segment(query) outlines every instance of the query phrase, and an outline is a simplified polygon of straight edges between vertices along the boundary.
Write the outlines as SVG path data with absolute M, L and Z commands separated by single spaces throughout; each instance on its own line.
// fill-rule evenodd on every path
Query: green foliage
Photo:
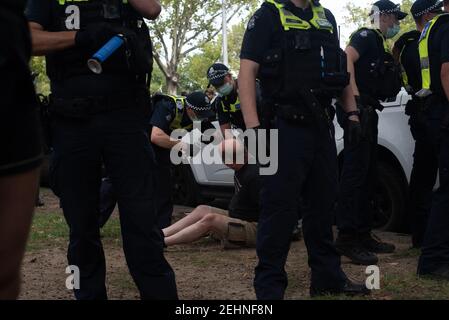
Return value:
M 163 14 L 155 21 L 149 23 L 154 45 L 154 52 L 155 60 L 160 70 L 165 77 L 167 82 L 166 90 L 172 93 L 176 92 L 181 82 L 188 88 L 201 85 L 201 79 L 196 78 L 191 80 L 186 77 L 180 80 L 181 75 L 180 69 L 188 63 L 187 60 L 193 61 L 193 68 L 198 67 L 198 60 L 190 56 L 202 53 L 213 55 L 207 58 L 211 58 L 213 63 L 216 48 L 207 47 L 212 43 L 219 37 L 222 27 L 221 22 L 222 4 L 222 0 L 162 0 Z M 227 0 L 227 5 L 228 19 L 231 20 L 236 17 L 240 17 L 244 20 L 253 9 L 257 2 L 256 0 Z
M 47 76 L 46 75 L 46 71 L 45 58 L 43 57 L 34 57 L 31 59 L 30 66 L 31 70 L 35 77 L 35 83 L 36 91 L 38 94 L 42 94 L 47 95 L 50 93 L 50 82 Z
M 206 73 L 208 68 L 214 63 L 221 60 L 222 35 L 220 35 L 214 40 L 206 44 L 198 50 L 198 52 L 186 58 L 185 62 L 180 66 L 180 88 L 184 91 L 204 90 L 208 84 Z M 238 73 L 239 65 L 239 60 L 241 45 L 246 27 L 246 23 L 242 23 L 232 26 L 232 27 L 228 35 L 228 51 L 230 68 L 236 73 Z

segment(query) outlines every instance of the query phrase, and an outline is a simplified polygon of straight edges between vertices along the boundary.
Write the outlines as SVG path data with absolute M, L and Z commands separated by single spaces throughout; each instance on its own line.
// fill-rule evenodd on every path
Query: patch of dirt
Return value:
M 166 257 L 175 271 L 180 299 L 231 299 L 235 300 L 250 299 L 255 299 L 253 284 L 253 275 L 257 260 L 255 249 L 227 250 L 222 250 L 220 244 L 208 238 L 192 244 L 176 246 L 166 249 Z M 28 252 L 25 257 L 23 267 L 23 283 L 21 299 L 73 299 L 72 292 L 66 289 L 65 285 L 66 277 L 65 270 L 67 266 L 66 255 L 66 247 L 59 244 L 52 245 L 42 250 Z M 139 294 L 128 272 L 123 252 L 117 241 L 107 240 L 104 245 L 107 262 L 107 283 L 109 299 L 139 299 Z M 417 253 L 410 250 L 410 237 L 405 235 L 389 233 L 377 233 L 382 239 L 393 242 L 397 247 L 396 253 L 380 256 L 381 285 L 385 277 L 403 277 L 407 275 L 412 278 L 416 270 L 417 260 Z M 309 269 L 307 263 L 307 256 L 303 241 L 293 243 L 290 252 L 286 267 L 289 277 L 289 285 L 286 295 L 286 299 L 308 299 L 309 277 Z M 343 257 L 342 264 L 343 268 L 350 278 L 363 282 L 366 280 L 365 267 L 352 265 Z M 45 208 L 37 210 L 38 214 L 43 214 L 48 211 L 59 212 L 59 203 L 52 194 L 46 191 L 42 195 L 46 204 Z M 380 290 L 372 295 L 372 299 L 391 299 L 396 297 L 390 291 Z M 181 213 L 189 209 L 177 207 L 178 219 Z

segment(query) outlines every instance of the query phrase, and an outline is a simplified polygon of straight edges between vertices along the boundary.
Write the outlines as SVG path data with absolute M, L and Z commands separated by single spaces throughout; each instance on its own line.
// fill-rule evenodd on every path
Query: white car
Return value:
M 382 103 L 385 108 L 379 115 L 379 129 L 378 152 L 379 161 L 378 168 L 378 182 L 377 191 L 373 203 L 376 212 L 375 221 L 376 227 L 386 230 L 403 231 L 406 225 L 407 199 L 409 181 L 413 163 L 414 141 L 411 135 L 408 123 L 408 118 L 405 114 L 405 107 L 410 97 L 404 89 L 396 98 L 396 100 Z M 194 206 L 214 198 L 229 198 L 233 193 L 233 171 L 221 164 L 206 165 L 202 164 L 193 164 L 192 160 L 189 165 L 182 165 L 174 167 L 175 185 L 175 203 L 185 205 Z M 344 146 L 342 129 L 335 121 L 337 150 L 340 163 L 342 163 Z

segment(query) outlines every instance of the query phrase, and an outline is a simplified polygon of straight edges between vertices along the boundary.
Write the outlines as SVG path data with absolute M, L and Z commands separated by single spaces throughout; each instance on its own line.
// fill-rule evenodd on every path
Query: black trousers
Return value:
M 374 214 L 371 200 L 374 195 L 377 176 L 377 135 L 378 117 L 376 112 L 370 125 L 371 131 L 370 133 L 371 139 L 365 138 L 357 146 L 348 146 L 345 141 L 344 159 L 341 174 L 338 199 L 336 210 L 337 225 L 340 234 L 350 235 L 365 234 L 371 232 L 373 225 L 373 220 Z
M 333 234 L 332 230 L 333 218 L 332 210 L 336 199 L 337 185 L 337 156 L 333 131 L 320 132 L 313 126 L 300 126 L 291 124 L 279 118 L 276 125 L 279 132 L 279 167 L 275 175 L 263 177 L 263 183 L 261 195 L 261 213 L 258 224 L 257 243 L 257 253 L 259 262 L 255 270 L 255 278 L 254 283 L 257 299 L 283 299 L 288 282 L 285 265 L 290 247 L 291 235 L 298 218 L 299 194 L 307 210 L 303 210 L 303 230 L 305 243 L 308 251 L 309 265 L 312 271 L 311 280 L 311 287 L 316 290 L 340 289 L 347 278 L 340 267 L 340 257 L 333 246 Z
M 432 272 L 441 267 L 449 267 L 449 171 L 449 129 L 441 130 L 441 124 L 445 113 L 448 112 L 449 104 L 433 105 L 430 109 L 427 116 L 428 118 L 431 138 L 437 151 L 439 175 L 439 188 L 433 193 L 432 205 L 422 247 L 422 253 L 419 260 L 418 269 L 418 274 L 424 274 Z
M 173 200 L 173 183 L 171 171 L 170 150 L 154 146 L 156 157 L 156 189 L 155 208 L 157 219 L 157 224 L 160 229 L 164 229 L 171 225 L 172 216 L 174 207 Z
M 177 293 L 174 274 L 163 253 L 163 238 L 156 225 L 156 217 L 154 209 L 155 179 L 155 163 L 154 154 L 150 144 L 147 129 L 147 117 L 143 112 L 136 109 L 126 109 L 94 116 L 86 120 L 70 120 L 59 118 L 54 119 L 52 130 L 54 145 L 54 155 L 51 168 L 52 183 L 55 193 L 60 196 L 63 212 L 70 229 L 70 241 L 68 251 L 68 264 L 79 266 L 81 279 L 80 289 L 73 290 L 77 299 L 106 299 L 105 276 L 106 271 L 104 251 L 100 239 L 98 212 L 99 194 L 101 178 L 101 166 L 103 162 L 110 177 L 118 202 L 124 251 L 131 274 L 139 290 L 142 299 L 177 299 Z
M 420 114 L 413 114 L 410 119 L 411 132 L 415 140 L 414 160 L 411 175 L 409 188 L 410 218 L 410 227 L 412 234 L 412 239 L 414 247 L 421 247 L 427 225 L 428 219 L 432 204 L 433 189 L 436 182 L 438 171 L 438 152 L 432 137 L 429 125 L 430 125 L 424 115 Z
M 110 178 L 106 177 L 106 178 L 102 179 L 100 190 L 99 214 L 99 222 L 100 228 L 104 227 L 110 218 L 117 204 L 117 198 L 114 192 L 112 183 Z

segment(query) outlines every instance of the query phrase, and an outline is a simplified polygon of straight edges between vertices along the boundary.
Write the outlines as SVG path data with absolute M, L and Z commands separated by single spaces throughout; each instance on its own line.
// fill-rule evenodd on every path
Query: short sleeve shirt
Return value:
M 281 42 L 283 30 L 282 27 L 277 9 L 266 3 L 252 16 L 248 23 L 244 37 L 240 57 L 242 59 L 247 59 L 260 64 L 262 63 L 264 54 L 270 50 L 281 46 Z M 309 21 L 313 18 L 313 12 L 311 7 L 304 9 L 297 7 L 290 1 L 286 0 L 287 1 L 277 1 L 285 3 L 287 9 L 302 20 Z M 329 10 L 325 9 L 325 13 L 327 18 L 334 28 L 335 39 L 338 43 L 338 30 L 335 18 Z
M 434 32 L 430 40 L 429 53 L 431 76 L 431 90 L 435 93 L 442 95 L 444 95 L 444 90 L 442 86 L 441 79 L 441 71 L 442 65 L 449 62 L 449 23 L 445 23 L 447 24 L 442 25 L 436 30 Z
M 384 55 L 384 47 L 379 34 L 376 31 L 368 29 L 362 29 L 357 31 L 352 35 L 348 46 L 353 47 L 359 54 L 359 58 L 355 65 L 355 72 L 356 82 L 360 93 L 364 93 L 367 94 L 373 91 L 373 84 L 371 78 L 368 76 L 369 70 L 373 63 L 379 64 Z
M 170 135 L 172 131 L 170 127 L 175 118 L 175 110 L 176 106 L 174 102 L 168 99 L 161 99 L 155 104 L 153 113 L 149 124 L 153 127 L 157 127 L 162 130 L 167 134 Z M 186 127 L 193 123 L 184 111 L 183 113 L 181 124 L 182 127 Z

